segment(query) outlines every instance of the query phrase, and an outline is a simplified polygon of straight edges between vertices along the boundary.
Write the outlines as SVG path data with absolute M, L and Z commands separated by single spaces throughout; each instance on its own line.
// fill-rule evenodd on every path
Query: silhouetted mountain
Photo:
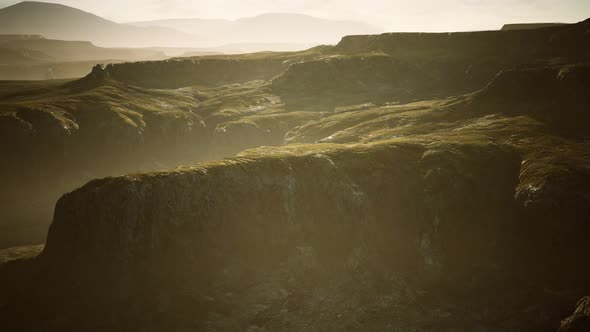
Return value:
M 77 9 L 63 5 L 39 2 L 26 1 L 15 5 L 0 9 L 0 32 L 7 34 L 39 34 L 48 38 L 68 40 L 80 40 L 89 41 L 102 46 L 118 46 L 131 47 L 154 46 L 185 46 L 195 42 L 195 36 L 168 28 L 156 27 L 145 28 L 116 23 Z
M 144 27 L 166 27 L 189 33 L 199 34 L 203 39 L 209 43 L 217 45 L 221 42 L 228 43 L 271 43 L 294 44 L 328 44 L 338 42 L 342 36 L 353 34 L 369 34 L 383 32 L 380 28 L 368 24 L 351 21 L 340 21 L 323 19 L 301 14 L 287 13 L 268 13 L 253 17 L 243 18 L 233 21 L 227 20 L 195 19 L 174 19 L 138 22 L 132 24 Z

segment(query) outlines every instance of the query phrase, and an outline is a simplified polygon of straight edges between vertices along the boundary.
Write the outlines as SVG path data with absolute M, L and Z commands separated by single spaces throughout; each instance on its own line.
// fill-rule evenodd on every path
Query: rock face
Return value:
M 288 70 L 273 81 L 273 90 L 288 103 L 299 105 L 311 102 L 341 105 L 371 101 L 381 103 L 393 100 L 404 101 L 431 99 L 474 92 L 485 87 L 496 74 L 505 69 L 520 69 L 540 65 L 563 65 L 587 61 L 590 55 L 590 48 L 578 43 L 588 44 L 587 21 L 569 26 L 561 26 L 538 30 L 497 31 L 456 33 L 395 33 L 367 36 L 346 36 L 334 47 L 323 51 L 324 56 L 291 65 Z
M 383 329 L 420 330 L 443 326 L 457 330 L 526 331 L 552 329 L 571 292 L 585 286 L 589 273 L 570 252 L 583 252 L 587 210 L 588 151 L 584 143 L 542 132 L 533 115 L 495 115 L 475 110 L 483 93 L 438 106 L 384 111 L 388 118 L 401 113 L 414 127 L 397 132 L 402 136 L 385 140 L 362 130 L 364 121 L 375 123 L 376 117 L 347 124 L 357 129 L 359 137 L 377 137 L 362 144 L 310 144 L 248 150 L 231 159 L 158 173 L 139 174 L 93 181 L 60 199 L 39 265 L 61 269 L 76 265 L 76 277 L 82 288 L 91 287 L 101 295 L 93 300 L 116 307 L 128 301 L 162 307 L 153 313 L 155 328 L 181 329 L 190 326 L 203 330 L 261 328 L 272 330 L 333 329 Z M 76 323 L 91 324 L 94 316 L 76 310 Z M 183 300 L 192 303 L 193 311 L 172 316 Z M 116 289 L 126 289 L 123 303 L 97 277 Z M 126 319 L 145 327 L 131 314 L 111 318 L 118 323 Z M 143 294 L 146 286 L 163 293 Z M 485 313 L 471 309 L 485 303 Z M 389 126 L 379 123 L 375 129 L 383 132 Z M 363 115 L 373 111 L 360 108 Z M 149 309 L 140 305 L 138 313 Z M 61 296 L 74 290 L 59 291 Z M 70 308 L 64 304 L 59 313 Z
M 138 256 L 155 257 L 166 251 L 176 252 L 180 250 L 190 256 L 197 255 L 205 241 L 215 241 L 213 247 L 229 245 L 227 253 L 236 252 L 245 253 L 252 250 L 256 257 L 276 245 L 272 252 L 278 254 L 281 247 L 298 238 L 302 245 L 309 244 L 321 255 L 342 255 L 365 242 L 383 248 L 392 240 L 388 235 L 382 244 L 372 238 L 385 231 L 380 227 L 395 228 L 396 223 L 409 223 L 418 232 L 428 232 L 431 219 L 439 220 L 445 217 L 426 210 L 410 218 L 417 206 L 411 206 L 409 201 L 426 201 L 433 198 L 421 195 L 421 191 L 427 185 L 422 183 L 423 172 L 427 173 L 427 181 L 444 181 L 440 176 L 415 167 L 422 162 L 427 164 L 434 158 L 452 158 L 453 154 L 445 151 L 428 151 L 418 146 L 394 146 L 362 154 L 356 151 L 331 152 L 329 147 L 324 154 L 319 146 L 319 153 L 285 158 L 262 158 L 250 161 L 246 155 L 241 159 L 170 173 L 95 181 L 81 190 L 63 197 L 58 204 L 54 223 L 50 232 L 44 259 L 66 259 L 64 255 L 81 254 L 80 260 L 121 260 L 127 265 Z M 510 199 L 516 179 L 519 160 L 491 148 L 474 154 L 489 154 L 489 166 L 501 172 L 512 168 L 512 176 L 503 182 L 485 185 L 491 192 L 505 192 L 501 195 Z M 459 164 L 457 168 L 469 168 L 472 173 L 485 167 L 466 155 L 465 165 Z M 379 175 L 379 169 L 388 169 L 396 163 L 405 165 L 402 169 L 383 177 Z M 402 247 L 410 246 L 421 237 L 416 233 L 408 243 L 396 243 Z M 358 236 L 374 227 L 374 234 L 363 241 Z M 437 246 L 435 238 L 429 239 L 430 245 L 424 245 L 424 250 L 430 250 Z M 433 265 L 442 265 L 435 256 L 423 258 Z M 390 210 L 401 217 L 389 220 L 379 216 L 387 216 Z M 501 202 L 498 207 L 485 208 L 492 214 L 505 203 Z M 111 207 L 107 214 L 103 214 L 101 206 Z M 108 243 L 94 243 L 97 238 L 105 239 Z M 232 207 L 224 211 L 219 211 L 218 206 Z M 381 181 L 383 186 L 375 186 L 372 181 Z M 458 216 L 452 221 L 459 223 L 462 218 Z M 449 231 L 460 227 L 448 225 Z M 110 238 L 108 234 L 118 234 L 117 238 Z M 85 225 L 81 220 L 93 220 Z M 440 172 L 452 172 L 457 170 L 448 169 Z M 171 224 L 168 216 L 175 216 Z M 255 252 L 261 246 L 262 252 Z M 379 189 L 380 195 L 373 192 Z
M 245 152 L 234 159 L 166 172 L 97 180 L 60 199 L 40 265 L 47 266 L 49 272 L 74 266 L 78 289 L 95 289 L 90 301 L 116 308 L 128 302 L 143 303 L 136 314 L 149 310 L 154 320 L 146 324 L 133 315 L 111 316 L 115 322 L 153 328 L 242 329 L 254 325 L 272 330 L 299 330 L 313 327 L 363 329 L 399 328 L 405 330 L 418 330 L 442 325 L 461 330 L 531 331 L 552 326 L 557 318 L 552 303 L 563 303 L 565 298 L 542 291 L 583 285 L 590 273 L 566 258 L 586 233 L 583 210 L 570 211 L 572 218 L 563 223 L 558 215 L 539 218 L 536 204 L 521 205 L 514 197 L 515 187 L 526 186 L 528 175 L 518 154 L 492 144 L 459 144 L 446 141 L 431 145 L 386 142 L 351 147 L 325 144 L 260 149 Z M 81 300 L 68 287 L 47 297 L 59 303 L 56 311 L 72 310 L 64 302 Z M 66 320 L 85 326 L 97 318 L 92 313 L 76 310 Z M 547 193 L 560 210 L 564 192 Z M 486 313 L 469 308 L 485 300 Z M 181 302 L 194 309 L 183 313 Z M 577 275 L 576 279 L 559 278 L 563 275 Z M 54 328 L 65 328 L 71 323 L 62 323 Z M 156 292 L 144 293 L 147 286 Z
M 589 38 L 586 34 L 588 26 L 588 21 L 584 21 L 577 24 L 558 26 L 544 29 L 500 31 L 441 33 L 387 33 L 379 35 L 363 36 L 345 36 L 336 47 L 337 52 L 348 54 L 352 53 L 376 51 L 381 51 L 387 54 L 405 58 L 417 57 L 422 58 L 448 58 L 452 57 L 465 59 L 470 58 L 492 56 L 500 56 L 509 61 L 522 60 L 528 63 L 532 59 L 558 54 L 572 56 L 588 56 L 588 47 L 578 47 L 576 40 L 585 40 Z
M 590 330 L 590 297 L 585 297 L 578 302 L 575 310 L 573 314 L 569 317 L 562 321 L 561 326 L 558 332 L 579 332 L 586 331 Z
M 280 145 L 286 132 L 291 128 L 320 115 L 316 113 L 287 113 L 279 98 L 270 94 L 265 82 L 260 81 L 216 88 L 190 88 L 178 90 L 156 91 L 129 86 L 112 79 L 107 69 L 97 65 L 90 76 L 78 81 L 44 85 L 44 91 L 40 92 L 26 85 L 16 94 L 7 93 L 3 100 L 0 116 L 0 150 L 5 162 L 0 165 L 0 174 L 3 184 L 0 194 L 0 224 L 7 229 L 0 233 L 0 247 L 4 247 L 43 242 L 55 203 L 61 195 L 82 185 L 91 179 L 137 171 L 149 171 L 233 155 L 243 149 L 263 145 Z M 22 104 L 23 95 L 27 102 Z
M 216 86 L 234 83 L 242 83 L 254 80 L 268 80 L 282 73 L 285 69 L 284 59 L 279 58 L 239 59 L 219 58 L 174 59 L 163 61 L 141 62 L 109 65 L 104 69 L 112 77 L 122 82 L 152 88 L 177 88 L 196 85 L 207 86 L 215 85 Z

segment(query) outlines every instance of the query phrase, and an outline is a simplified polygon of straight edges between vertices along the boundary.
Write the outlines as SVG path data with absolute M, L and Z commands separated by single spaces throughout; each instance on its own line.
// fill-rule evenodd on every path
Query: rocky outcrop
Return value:
M 95 178 L 141 171 L 151 171 L 230 156 L 244 149 L 265 145 L 280 145 L 287 130 L 313 117 L 303 114 L 286 112 L 279 98 L 268 93 L 265 83 L 260 81 L 214 88 L 155 91 L 126 85 L 113 79 L 107 70 L 100 65 L 95 67 L 92 74 L 81 80 L 43 85 L 44 90 L 33 97 L 22 91 L 28 100 L 25 104 L 20 103 L 19 94 L 7 96 L 0 118 L 0 153 L 4 156 L 4 162 L 0 164 L 0 177 L 4 185 L 0 190 L 0 227 L 6 230 L 0 232 L 0 248 L 44 241 L 55 203 L 62 194 L 72 190 Z M 43 94 L 49 91 L 50 98 Z
M 346 146 L 323 144 L 260 149 L 244 152 L 235 158 L 166 172 L 95 180 L 60 199 L 45 249 L 39 261 L 66 284 L 71 277 L 77 280 L 77 289 L 93 288 L 92 301 L 119 308 L 126 301 L 166 307 L 152 314 L 160 329 L 174 325 L 177 330 L 187 326 L 204 329 L 225 321 L 239 327 L 264 326 L 273 330 L 300 330 L 307 314 L 315 326 L 335 327 L 334 320 L 323 321 L 317 312 L 348 315 L 341 325 L 358 330 L 368 325 L 355 325 L 353 317 L 361 317 L 375 328 L 385 328 L 392 320 L 378 317 L 398 317 L 394 326 L 408 330 L 439 326 L 467 330 L 482 328 L 492 331 L 523 331 L 536 326 L 551 326 L 556 318 L 552 303 L 564 301 L 559 295 L 545 294 L 543 289 L 555 289 L 565 281 L 558 276 L 577 273 L 577 286 L 589 276 L 577 263 L 562 259 L 574 246 L 551 246 L 563 240 L 561 236 L 586 233 L 580 226 L 584 214 L 572 212 L 579 219 L 563 221 L 559 227 L 567 232 L 555 233 L 551 225 L 526 212 L 520 202 L 513 197 L 521 165 L 519 155 L 494 145 L 440 143 L 432 145 L 398 143 Z M 335 304 L 358 292 L 369 298 L 353 305 L 373 312 L 373 319 Z M 194 313 L 179 313 L 176 318 L 168 317 L 180 301 L 193 301 Z M 472 308 L 487 298 L 504 299 L 485 303 L 485 313 Z M 326 303 L 305 292 L 313 290 L 324 294 Z M 71 276 L 65 277 L 59 270 L 75 267 Z M 145 294 L 146 286 L 164 293 Z M 67 288 L 57 292 L 62 296 L 76 290 Z M 285 325 L 279 317 L 288 317 L 293 325 Z M 308 305 L 316 306 L 315 313 L 305 311 Z M 133 317 L 134 327 L 145 325 Z M 85 324 L 83 316 L 71 320 Z M 188 322 L 192 314 L 202 318 Z M 542 251 L 543 261 L 536 259 Z
M 590 330 L 590 297 L 585 297 L 578 302 L 575 310 L 573 314 L 569 317 L 563 320 L 559 329 L 558 332 L 581 332 Z
M 68 85 L 74 88 L 83 89 L 81 90 L 86 90 L 98 87 L 101 85 L 106 84 L 109 79 L 111 79 L 110 73 L 106 69 L 105 71 L 105 66 L 101 64 L 96 64 L 92 69 L 90 73 L 81 79 L 69 84 Z
M 589 22 L 585 21 L 577 24 L 559 26 L 543 29 L 502 31 L 439 33 L 387 33 L 379 35 L 361 36 L 345 36 L 338 45 L 334 47 L 334 52 L 344 54 L 378 51 L 401 58 L 453 58 L 457 59 L 492 58 L 497 57 L 509 62 L 533 63 L 532 61 L 560 56 L 576 59 L 588 56 L 590 51 L 589 47 L 581 46 L 580 42 L 588 40 L 587 29 Z
M 234 83 L 242 83 L 254 80 L 268 80 L 282 73 L 287 67 L 282 58 L 274 59 L 270 58 L 255 59 L 205 58 L 174 59 L 162 61 L 140 62 L 108 65 L 104 70 L 113 78 L 124 83 L 151 88 L 175 88 L 191 86 L 217 86 Z
M 394 33 L 366 36 L 345 36 L 339 44 L 324 52 L 323 56 L 307 61 L 293 64 L 282 74 L 273 80 L 273 90 L 289 104 L 297 105 L 311 103 L 341 106 L 348 104 L 372 102 L 377 104 L 392 100 L 405 101 L 431 99 L 474 92 L 483 88 L 500 71 L 513 68 L 542 67 L 547 64 L 562 65 L 590 60 L 590 48 L 583 46 L 588 44 L 587 22 L 572 25 L 535 30 L 497 31 L 450 33 Z
M 426 59 L 406 59 L 384 54 L 365 54 L 361 55 L 333 56 L 294 64 L 284 73 L 272 81 L 273 92 L 281 96 L 288 104 L 298 106 L 306 104 L 315 104 L 333 106 L 351 105 L 369 102 L 380 104 L 393 100 L 404 102 L 437 98 L 462 94 L 475 91 L 484 86 L 503 66 L 498 63 L 483 63 L 477 59 L 469 59 L 468 61 L 439 59 L 435 57 Z

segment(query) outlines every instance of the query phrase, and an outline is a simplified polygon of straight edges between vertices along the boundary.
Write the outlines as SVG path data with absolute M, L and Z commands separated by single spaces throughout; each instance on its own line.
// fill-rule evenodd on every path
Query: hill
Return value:
M 560 26 L 567 25 L 566 23 L 515 23 L 511 24 L 506 24 L 500 29 L 503 31 L 517 30 L 534 29 L 535 29 Z
M 20 38 L 22 39 L 15 39 L 0 41 L 0 47 L 6 49 L 18 51 L 19 50 L 26 50 L 43 53 L 57 61 L 63 62 L 70 61 L 86 61 L 93 60 L 98 61 L 106 59 L 115 59 L 132 61 L 149 60 L 157 60 L 167 58 L 163 52 L 149 49 L 133 48 L 109 48 L 99 47 L 87 41 L 70 41 L 40 38 L 30 39 Z
M 42 52 L 34 50 L 4 48 L 0 43 L 0 65 L 5 64 L 23 64 L 38 63 L 49 62 L 55 59 L 53 57 Z
M 58 4 L 29 1 L 25 1 L 15 5 L 0 9 L 0 31 L 4 34 L 37 34 L 53 39 L 81 41 L 89 41 L 101 46 L 132 47 L 167 46 L 184 46 L 194 44 L 196 37 L 186 33 L 182 33 L 171 29 L 155 27 L 145 28 L 116 23 L 74 8 Z
M 235 20 L 178 19 L 138 22 L 127 24 L 116 23 L 78 9 L 58 4 L 29 1 L 25 1 L 15 5 L 0 9 L 0 33 L 7 35 L 29 36 L 25 40 L 40 35 L 49 39 L 75 41 L 87 41 L 103 47 L 119 47 L 200 48 L 190 52 L 229 52 L 240 53 L 273 50 L 277 51 L 298 50 L 318 44 L 332 44 L 338 42 L 344 35 L 355 34 L 369 34 L 381 32 L 379 28 L 360 22 L 328 20 L 300 14 L 282 13 L 271 13 Z
M 226 44 L 238 43 L 261 44 L 296 44 L 312 45 L 337 43 L 343 36 L 354 34 L 373 34 L 383 32 L 380 28 L 359 22 L 328 20 L 300 14 L 286 13 L 267 13 L 253 17 L 241 18 L 233 21 L 227 20 L 185 19 L 174 19 L 138 22 L 131 23 L 131 24 L 144 27 L 166 27 L 193 34 L 198 34 L 211 46 L 217 46 L 221 43 Z M 266 49 L 257 49 L 254 51 L 260 51 Z

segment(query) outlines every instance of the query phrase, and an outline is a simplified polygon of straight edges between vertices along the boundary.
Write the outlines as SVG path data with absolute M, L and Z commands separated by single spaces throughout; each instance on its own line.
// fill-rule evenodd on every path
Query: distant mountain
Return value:
M 28 1 L 0 9 L 0 34 L 38 34 L 52 39 L 89 41 L 101 46 L 137 47 L 158 46 L 186 46 L 194 44 L 197 38 L 190 34 L 163 27 L 147 27 L 147 28 L 116 23 L 78 9 L 58 4 Z
M 165 27 L 192 34 L 199 34 L 203 41 L 208 42 L 208 46 L 234 43 L 293 44 L 314 44 L 330 44 L 337 43 L 344 35 L 363 34 L 373 34 L 383 32 L 381 28 L 363 23 L 351 21 L 340 21 L 323 19 L 301 14 L 285 13 L 268 13 L 253 17 L 243 18 L 233 21 L 228 20 L 190 19 L 174 19 L 138 22 L 130 23 L 142 27 Z
M 188 51 L 180 56 L 186 57 L 190 57 L 202 55 L 206 52 L 221 54 L 239 54 L 261 52 L 267 51 L 282 52 L 288 52 L 305 50 L 317 45 L 313 44 L 280 43 L 232 43 L 214 47 L 197 49 L 192 51 Z
M 220 55 L 224 53 L 217 49 L 206 48 L 184 47 L 149 47 L 144 49 L 147 50 L 161 52 L 167 56 L 165 57 L 176 57 L 183 56 L 188 53 L 192 54 L 192 56 Z
M 161 60 L 176 56 L 193 56 L 216 55 L 223 54 L 218 51 L 203 48 L 175 47 L 127 48 L 113 48 L 99 47 L 90 42 L 84 41 L 68 41 L 52 39 L 47 39 L 39 35 L 0 34 L 0 80 L 38 80 L 71 78 L 82 77 L 88 74 L 97 63 L 103 64 L 150 60 Z
M 27 38 L 16 35 L 12 35 L 10 40 L 8 36 L 0 35 L 0 53 L 23 54 L 34 55 L 33 57 L 39 61 L 56 61 L 63 62 L 114 59 L 131 61 L 146 60 L 160 60 L 166 58 L 164 52 L 153 49 L 129 48 L 111 48 L 99 47 L 87 41 L 71 41 L 51 39 L 46 39 L 40 36 L 33 38 Z
M 54 61 L 54 58 L 42 52 L 24 49 L 10 49 L 4 48 L 0 46 L 0 64 L 28 64 Z
M 87 75 L 96 63 L 118 63 L 128 61 L 153 60 L 160 60 L 170 57 L 163 52 L 167 49 L 149 48 L 107 48 L 99 47 L 89 42 L 81 41 L 70 41 L 47 39 L 38 35 L 0 35 L 0 80 L 40 80 L 44 79 L 81 77 Z
M 210 48 L 235 44 L 243 45 L 235 52 L 246 52 L 270 50 L 295 50 L 319 44 L 335 44 L 345 35 L 372 34 L 383 32 L 380 28 L 361 22 L 329 20 L 301 14 L 285 13 L 270 13 L 236 20 L 208 19 L 173 19 L 120 24 L 78 9 L 59 4 L 29 1 L 25 1 L 0 10 L 0 34 L 9 35 L 30 35 L 26 39 L 37 39 L 41 35 L 49 39 L 76 41 L 87 41 L 103 47 L 145 47 Z
M 505 24 L 501 29 L 502 31 L 519 30 L 524 30 L 535 29 L 551 27 L 566 25 L 568 24 L 564 23 L 515 23 L 513 24 Z

